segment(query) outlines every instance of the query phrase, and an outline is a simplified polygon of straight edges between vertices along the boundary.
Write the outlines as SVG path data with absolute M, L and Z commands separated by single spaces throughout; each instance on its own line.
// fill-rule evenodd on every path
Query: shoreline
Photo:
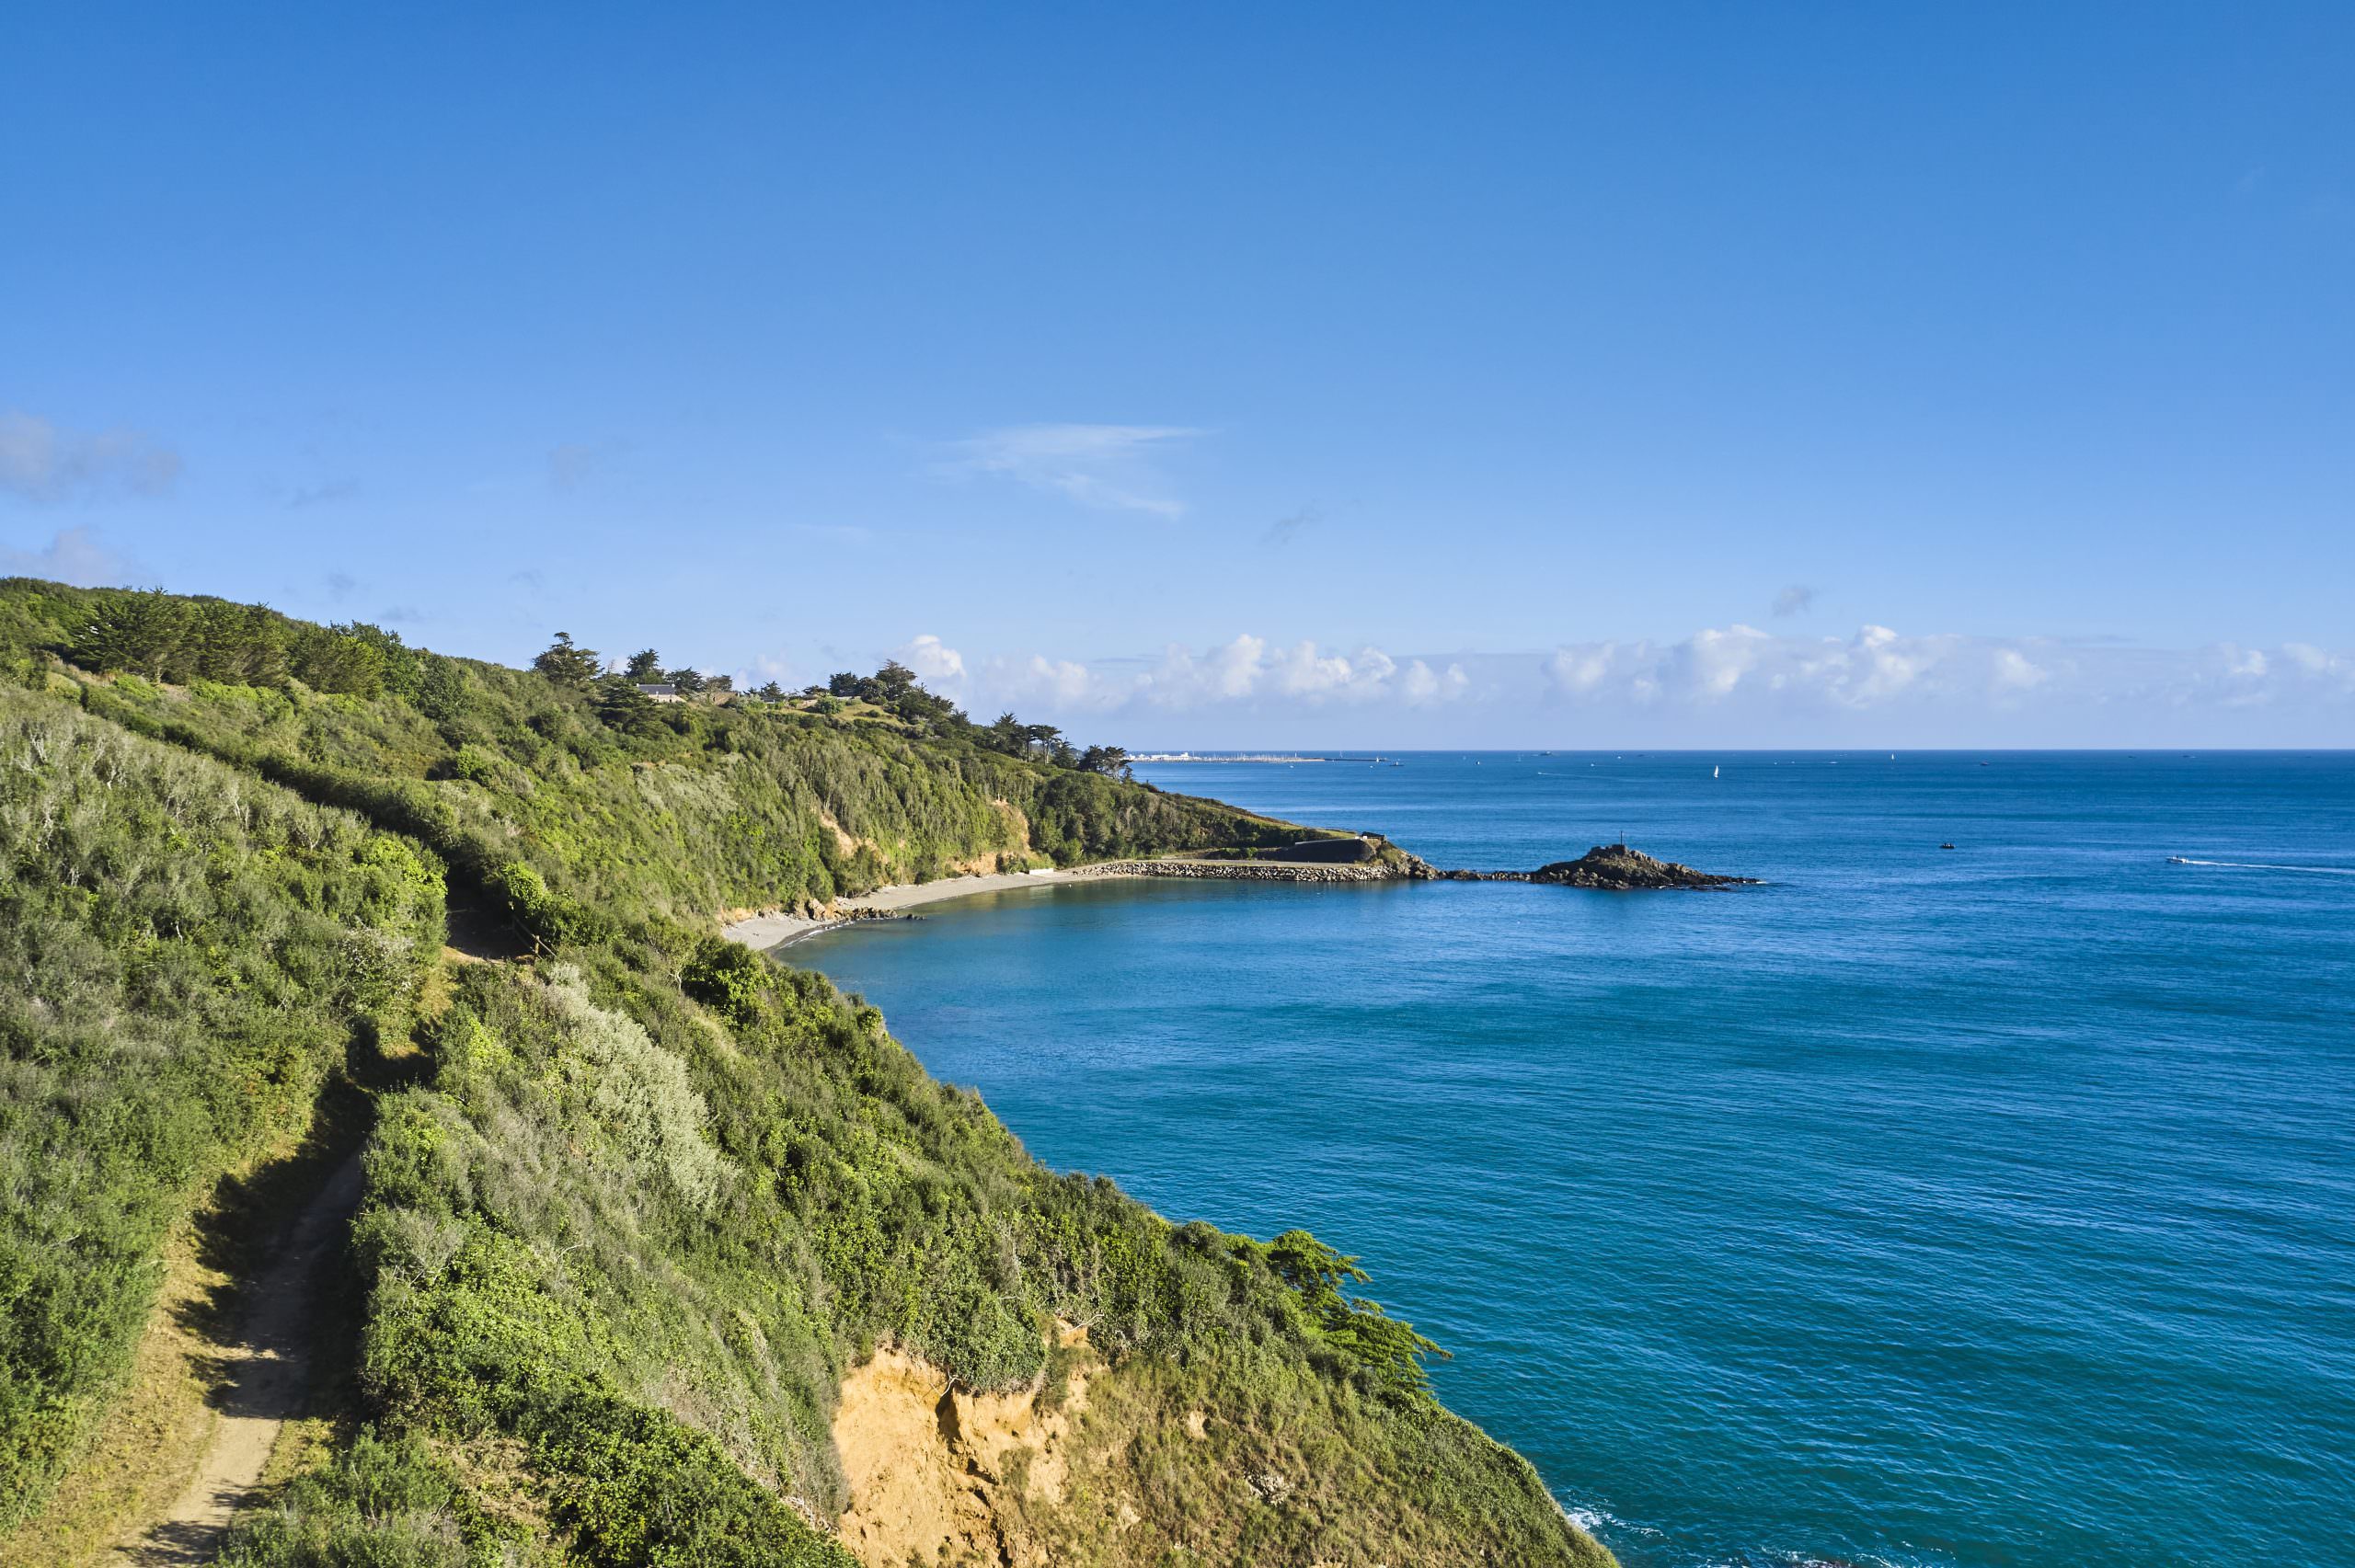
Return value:
M 764 953 L 871 917 L 951 899 L 1026 887 L 1051 886 L 1076 879 L 1071 872 L 1047 871 L 1037 873 L 1005 873 L 941 878 L 928 883 L 889 886 L 835 901 L 828 916 L 796 915 L 780 910 L 758 912 L 723 925 L 721 935 Z
M 722 924 L 724 937 L 767 953 L 828 931 L 935 903 L 994 892 L 1087 881 L 1185 879 L 1335 885 L 1400 881 L 1513 882 L 1617 892 L 1760 886 L 1759 879 L 1703 873 L 1684 864 L 1657 861 L 1623 844 L 1596 846 L 1576 861 L 1557 862 L 1530 872 L 1444 871 L 1387 849 L 1382 857 L 1359 860 L 1170 858 L 1110 860 L 1073 867 L 946 877 L 926 883 L 889 886 L 834 901 L 824 915 L 796 915 L 781 910 L 753 912 Z
M 1405 880 L 1390 868 L 1366 864 L 1271 861 L 1119 860 L 1051 870 L 947 877 L 925 883 L 890 886 L 836 900 L 826 916 L 799 916 L 781 910 L 757 912 L 722 925 L 722 936 L 767 953 L 846 925 L 925 906 L 989 893 L 1109 880 L 1197 879 L 1329 884 Z

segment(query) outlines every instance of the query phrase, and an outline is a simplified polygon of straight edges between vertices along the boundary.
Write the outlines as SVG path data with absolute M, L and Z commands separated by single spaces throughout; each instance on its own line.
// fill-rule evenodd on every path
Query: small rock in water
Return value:
M 1682 864 L 1662 861 L 1622 844 L 1596 845 L 1577 860 L 1553 863 L 1527 875 L 1530 882 L 1609 890 L 1637 890 L 1679 888 L 1708 888 L 1754 884 L 1755 879 L 1708 874 Z

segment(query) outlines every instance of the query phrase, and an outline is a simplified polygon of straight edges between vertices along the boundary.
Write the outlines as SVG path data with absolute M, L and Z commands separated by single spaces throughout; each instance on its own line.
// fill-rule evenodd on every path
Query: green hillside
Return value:
M 229 1540 L 230 1563 L 903 1563 L 914 1540 L 925 1562 L 1605 1563 L 1608 1554 L 1566 1522 L 1526 1464 L 1437 1405 L 1422 1377 L 1428 1343 L 1360 1297 L 1350 1261 L 1301 1231 L 1263 1242 L 1155 1216 L 1105 1182 L 1039 1166 L 973 1093 L 935 1083 L 858 999 L 720 940 L 718 917 L 970 870 L 1291 841 L 1303 830 L 1124 781 L 1116 758 L 1007 721 L 983 727 L 896 679 L 855 702 L 650 702 L 584 668 L 521 671 L 412 650 L 373 627 L 318 628 L 242 605 L 15 580 L 0 584 L 0 802 L 13 868 L 0 943 L 0 1528 L 71 1500 L 96 1427 L 125 1392 L 167 1236 L 207 1210 L 222 1173 L 284 1141 L 331 1092 L 360 1103 L 365 1191 L 351 1232 L 350 1376 L 319 1444 Z M 890 1366 L 928 1381 L 905 1431 L 852 1402 L 846 1381 Z M 943 1479 L 940 1527 L 878 1506 L 877 1458 Z

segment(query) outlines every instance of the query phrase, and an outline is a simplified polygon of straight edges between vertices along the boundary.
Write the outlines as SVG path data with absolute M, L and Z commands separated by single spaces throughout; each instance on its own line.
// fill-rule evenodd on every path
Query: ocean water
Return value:
M 1769 885 L 1729 893 L 1614 895 L 1510 884 L 1299 887 L 1177 883 L 1021 890 L 821 938 L 788 953 L 869 997 L 936 1075 L 975 1086 L 1040 1159 L 1109 1174 L 1164 1213 L 1266 1235 L 1299 1224 L 1364 1259 L 1373 1294 L 1455 1353 L 1434 1375 L 1447 1402 L 1531 1458 L 1559 1498 L 1636 1568 L 1715 1564 L 2314 1565 L 2355 1563 L 2355 754 L 1405 754 L 1405 764 L 1164 765 L 1140 770 L 1159 784 L 1331 827 L 1379 830 L 1439 864 L 1523 868 L 1614 840 Z

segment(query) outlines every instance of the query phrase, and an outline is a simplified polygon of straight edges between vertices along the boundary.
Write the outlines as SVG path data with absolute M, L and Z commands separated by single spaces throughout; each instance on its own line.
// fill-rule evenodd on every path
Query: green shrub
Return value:
M 298 1477 L 272 1505 L 240 1516 L 216 1560 L 220 1568 L 470 1568 L 473 1562 L 460 1523 L 458 1489 L 445 1470 L 416 1440 L 388 1441 L 364 1431 L 324 1468 Z
M 423 855 L 346 813 L 320 808 L 219 764 L 132 736 L 53 700 L 0 688 L 0 1527 L 22 1516 L 43 1494 L 124 1368 L 154 1294 L 161 1242 L 211 1180 L 302 1115 L 352 1039 L 402 1012 L 442 941 L 442 875 Z

